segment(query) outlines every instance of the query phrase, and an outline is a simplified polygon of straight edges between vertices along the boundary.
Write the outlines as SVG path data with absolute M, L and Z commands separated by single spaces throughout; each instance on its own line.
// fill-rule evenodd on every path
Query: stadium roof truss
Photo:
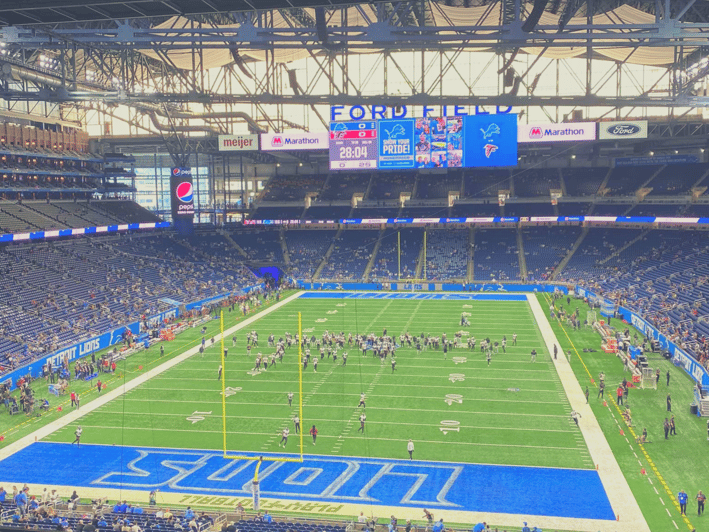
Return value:
M 120 129 L 124 132 L 175 135 L 321 129 L 328 123 L 330 105 L 445 105 L 512 106 L 556 122 L 577 109 L 587 116 L 620 118 L 668 113 L 675 117 L 709 105 L 704 84 L 709 73 L 709 6 L 705 0 L 658 0 L 631 4 L 614 0 L 450 0 L 444 3 L 432 0 L 346 4 L 331 0 L 206 0 L 120 1 L 90 0 L 81 4 L 64 0 L 5 1 L 0 10 L 0 97 L 8 102 L 4 113 L 37 112 L 37 102 L 44 102 L 48 114 L 104 128 L 99 135 Z

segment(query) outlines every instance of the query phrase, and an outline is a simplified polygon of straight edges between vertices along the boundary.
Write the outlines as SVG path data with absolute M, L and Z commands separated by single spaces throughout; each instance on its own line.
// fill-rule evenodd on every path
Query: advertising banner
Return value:
M 602 122 L 598 123 L 599 129 L 599 133 L 598 138 L 601 140 L 636 139 L 648 137 L 648 121 L 644 120 L 642 121 L 624 121 Z
M 326 132 L 322 133 L 296 132 L 291 132 L 287 133 L 277 133 L 261 134 L 261 151 L 274 151 L 285 150 L 289 151 L 300 150 L 320 150 L 318 149 L 328 150 L 329 144 L 330 134 Z
M 596 139 L 596 122 L 588 122 L 582 123 L 541 124 L 535 124 L 519 125 L 518 130 L 518 143 L 539 143 L 581 141 L 592 141 Z
M 173 220 L 182 219 L 192 219 L 195 211 L 194 204 L 194 193 L 191 170 L 188 168 L 172 167 L 170 180 L 171 190 L 171 207 Z
M 258 135 L 254 134 L 247 134 L 243 135 L 218 135 L 218 151 L 254 151 L 259 149 L 258 139 Z

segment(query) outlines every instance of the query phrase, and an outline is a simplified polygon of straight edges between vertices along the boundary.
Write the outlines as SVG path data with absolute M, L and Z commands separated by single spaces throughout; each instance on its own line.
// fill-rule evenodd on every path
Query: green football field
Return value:
M 297 313 L 301 312 L 304 333 L 320 337 L 325 330 L 349 333 L 403 333 L 441 335 L 463 330 L 462 346 L 444 355 L 442 349 L 424 350 L 419 356 L 414 348 L 398 348 L 396 371 L 392 371 L 389 358 L 385 363 L 354 348 L 345 348 L 349 356 L 345 367 L 341 352 L 336 363 L 325 355 L 315 372 L 311 363 L 303 373 L 303 418 L 305 453 L 335 456 L 405 458 L 408 438 L 416 442 L 416 459 L 478 463 L 585 468 L 593 468 L 582 434 L 569 417 L 570 408 L 526 301 L 483 302 L 442 301 L 298 299 L 260 319 L 250 330 L 258 331 L 260 345 L 248 356 L 246 352 L 246 330 L 238 331 L 236 347 L 227 339 L 226 386 L 232 389 L 226 400 L 227 451 L 279 452 L 280 432 L 287 427 L 292 431 L 285 451 L 298 453 L 300 443 L 294 432 L 293 416 L 298 412 L 298 348 L 289 348 L 283 361 L 256 375 L 251 375 L 256 352 L 272 353 L 265 339 L 297 332 Z M 223 444 L 219 343 L 209 346 L 202 358 L 198 354 L 82 418 L 83 442 L 146 446 L 222 450 Z M 500 341 L 506 334 L 508 341 L 507 353 L 494 354 L 490 367 L 479 347 L 482 338 Z M 51 441 L 71 441 L 74 427 L 70 425 L 50 436 Z M 367 394 L 365 433 L 360 432 L 360 393 Z M 313 446 L 307 432 L 314 423 L 319 431 L 317 445 Z M 460 328 L 461 312 L 470 312 L 471 327 Z M 479 340 L 474 352 L 465 346 L 469 334 Z M 530 350 L 540 353 L 535 363 L 531 363 Z M 292 407 L 288 406 L 287 393 L 295 393 Z M 450 394 L 462 397 L 462 403 L 446 398 Z M 518 333 L 517 346 L 512 345 L 512 333 Z
M 298 406 L 298 369 L 296 348 L 288 350 L 283 362 L 258 375 L 250 375 L 255 356 L 245 354 L 246 330 L 259 331 L 261 352 L 271 354 L 265 340 L 271 332 L 277 337 L 297 332 L 297 313 L 301 311 L 304 331 L 319 338 L 324 330 L 380 334 L 384 328 L 398 336 L 399 332 L 454 335 L 460 329 L 478 339 L 475 353 L 464 346 L 445 355 L 432 349 L 417 356 L 415 349 L 399 348 L 396 369 L 350 347 L 347 367 L 326 357 L 314 372 L 311 364 L 303 374 L 304 453 L 335 457 L 342 456 L 407 458 L 406 440 L 416 441 L 415 459 L 493 464 L 593 468 L 583 438 L 568 416 L 569 406 L 526 302 L 499 302 L 303 299 L 291 302 L 238 332 L 236 348 L 227 338 L 226 385 L 232 389 L 226 398 L 227 442 L 228 451 L 284 452 L 278 445 L 282 428 L 289 427 L 292 433 L 285 452 L 297 454 L 299 442 L 291 420 Z M 634 443 L 631 429 L 625 426 L 612 400 L 603 405 L 592 382 L 602 369 L 610 386 L 623 378 L 623 366 L 615 356 L 600 352 L 600 337 L 591 330 L 572 331 L 552 321 L 552 327 L 562 348 L 572 353 L 571 365 L 582 388 L 589 384 L 593 411 L 652 530 L 709 530 L 708 517 L 697 517 L 694 496 L 698 490 L 709 491 L 709 469 L 706 421 L 689 414 L 693 386 L 683 371 L 657 355 L 650 355 L 651 366 L 660 368 L 663 376 L 658 390 L 632 390 L 630 397 L 635 431 L 647 426 L 652 442 L 642 448 Z M 216 378 L 220 359 L 218 343 L 206 350 L 204 358 L 194 356 L 80 419 L 85 431 L 81 442 L 136 446 L 222 450 L 221 382 Z M 200 343 L 199 329 L 190 329 L 165 346 L 166 356 L 159 358 L 157 346 L 122 361 L 117 375 L 108 379 L 108 391 Z M 55 409 L 39 418 L 0 417 L 0 431 L 6 438 L 1 447 L 70 411 L 65 398 L 51 399 L 53 404 L 64 404 L 61 412 Z M 664 441 L 661 429 L 667 392 L 672 394 L 679 435 Z M 489 367 L 479 349 L 480 339 L 486 336 L 499 341 L 506 334 L 508 339 L 507 353 L 494 355 Z M 690 495 L 689 519 L 680 517 L 673 497 L 682 488 Z M 76 380 L 71 387 L 83 393 L 82 407 L 97 397 L 95 388 Z M 44 438 L 49 441 L 71 442 L 74 423 Z M 359 393 L 367 393 L 365 435 L 359 433 Z M 313 423 L 319 428 L 318 442 L 313 447 L 306 432 Z M 442 421 L 457 421 L 466 434 L 443 429 Z M 459 327 L 460 312 L 470 312 L 471 328 Z M 207 338 L 219 332 L 218 321 L 209 322 Z M 462 395 L 462 402 L 446 401 L 448 394 Z M 532 347 L 540 353 L 535 364 L 529 361 Z M 296 392 L 292 408 L 287 405 L 287 392 Z M 238 322 L 233 313 L 227 315 L 227 328 Z M 569 308 L 581 307 L 583 316 L 587 307 L 573 300 Z M 518 333 L 518 346 L 511 346 L 512 333 Z M 665 385 L 665 372 L 670 370 L 671 386 Z M 42 394 L 43 380 L 32 384 Z M 542 309 L 550 304 L 540 293 Z

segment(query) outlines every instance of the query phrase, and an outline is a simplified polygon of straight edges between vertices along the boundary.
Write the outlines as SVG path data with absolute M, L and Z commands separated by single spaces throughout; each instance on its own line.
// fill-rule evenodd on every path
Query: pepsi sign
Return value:
M 176 196 L 179 201 L 183 203 L 193 203 L 193 187 L 192 183 L 187 181 L 183 181 L 177 185 L 176 190 Z
M 192 180 L 191 169 L 177 167 L 172 169 L 170 182 L 171 186 L 171 207 L 173 220 L 182 219 L 192 219 L 195 211 L 194 204 L 194 186 Z

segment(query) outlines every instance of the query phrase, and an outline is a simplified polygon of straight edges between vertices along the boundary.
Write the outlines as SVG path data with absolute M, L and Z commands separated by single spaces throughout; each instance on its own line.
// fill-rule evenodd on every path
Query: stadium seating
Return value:
M 510 175 L 508 170 L 498 170 L 476 169 L 465 172 L 463 180 L 464 185 L 463 198 L 481 198 L 492 197 L 497 198 L 499 190 L 509 190 L 510 186 L 509 177 Z
M 494 202 L 483 204 L 465 204 L 455 203 L 451 211 L 451 217 L 494 217 L 501 216 L 501 209 L 496 200 Z
M 490 229 L 488 230 L 477 230 L 475 234 L 474 276 L 476 280 L 519 280 L 521 276 L 515 230 L 505 229 Z
M 610 169 L 601 167 L 576 167 L 572 168 L 562 168 L 562 176 L 566 189 L 566 194 L 570 196 L 591 196 L 595 195 Z
M 94 202 L 53 201 L 49 203 L 45 201 L 26 201 L 21 203 L 6 201 L 0 202 L 0 232 L 11 233 L 52 229 L 75 228 L 131 223 L 155 222 L 160 221 L 159 217 L 135 203 L 131 201 L 113 200 Z
M 524 229 L 522 233 L 527 271 L 527 276 L 529 280 L 541 281 L 548 280 L 551 274 L 556 267 L 567 254 L 580 234 L 580 229 L 576 227 L 533 227 Z
M 88 205 L 88 208 L 92 209 L 99 214 L 105 215 L 108 218 L 112 218 L 129 223 L 156 222 L 161 220 L 156 215 L 145 209 L 136 203 L 129 201 L 107 201 L 103 202 L 95 202 Z
M 668 165 L 662 168 L 660 172 L 656 175 L 648 185 L 652 190 L 651 195 L 673 195 L 690 194 L 692 186 L 703 176 L 709 171 L 709 166 L 702 163 L 684 164 Z
M 521 170 L 513 174 L 514 190 L 514 197 L 549 196 L 550 189 L 561 189 L 559 173 L 558 169 L 554 168 L 552 169 L 531 169 Z
M 50 352 L 138 319 L 141 315 L 157 313 L 169 307 L 160 299 L 165 298 L 188 302 L 227 292 L 254 282 L 254 276 L 243 266 L 235 249 L 230 250 L 220 235 L 200 236 L 180 241 L 164 234 L 150 234 L 76 239 L 58 242 L 0 246 L 0 339 L 0 366 L 7 369 L 41 354 Z M 268 238 L 263 233 L 253 237 L 254 242 Z
M 705 217 L 709 217 L 709 204 L 692 204 L 686 211 L 683 216 L 693 217 L 691 216 Z
M 300 206 L 275 207 L 259 206 L 249 217 L 250 219 L 259 220 L 285 220 L 301 219 L 304 208 L 301 204 Z
M 649 166 L 631 167 L 615 167 L 611 170 L 611 174 L 607 186 L 610 190 L 609 195 L 614 196 L 632 195 L 642 185 L 652 177 L 654 173 L 660 169 L 660 166 L 654 165 Z
M 431 175 L 420 175 L 418 180 L 416 194 L 416 199 L 424 199 L 447 198 L 450 191 L 461 191 L 462 181 L 462 175 L 456 172 L 454 173 L 446 173 Z
M 574 216 L 585 215 L 589 213 L 593 203 L 565 202 L 558 202 L 558 211 L 560 216 Z
M 508 202 L 504 207 L 504 215 L 507 216 L 525 217 L 540 216 L 552 216 L 555 214 L 554 210 L 554 206 L 551 205 L 550 200 L 543 203 L 512 203 Z
M 660 216 L 667 217 L 678 216 L 684 209 L 684 205 L 674 204 L 668 204 L 658 205 L 643 203 L 639 203 L 630 210 L 627 214 L 627 216 Z
M 307 193 L 318 192 L 322 189 L 327 177 L 326 175 L 276 175 L 269 180 L 265 188 L 261 199 L 264 201 L 302 201 L 305 197 Z
M 430 207 L 413 207 L 405 206 L 400 213 L 400 218 L 443 218 L 448 217 L 448 207 L 444 206 Z
M 247 253 L 249 259 L 257 261 L 276 262 L 280 263 L 283 262 L 283 252 L 281 244 L 279 231 L 252 231 L 246 230 L 232 232 L 231 236 L 236 243 Z
M 563 278 L 571 282 L 583 280 L 599 279 L 606 274 L 609 268 L 600 264 L 601 261 L 607 258 L 630 241 L 640 235 L 640 230 L 612 228 L 612 229 L 591 229 L 562 272 Z
M 322 261 L 337 231 L 325 230 L 291 230 L 285 232 L 285 237 L 290 259 L 290 275 L 298 279 L 311 279 Z
M 113 526 L 117 523 L 128 523 L 128 526 L 136 525 L 144 532 L 179 532 L 191 530 L 189 523 L 184 511 L 171 512 L 173 517 L 169 519 L 162 517 L 157 517 L 152 513 L 147 513 L 144 508 L 137 507 L 140 513 L 97 512 L 94 528 L 100 532 L 113 532 Z M 48 515 L 44 517 L 30 514 L 23 518 L 16 516 L 16 520 L 11 518 L 3 522 L 3 526 L 10 528 L 40 530 L 69 530 L 75 530 L 92 522 L 93 515 L 79 512 L 60 510 L 54 513 L 59 523 L 54 522 L 52 517 Z M 207 519 L 196 519 L 197 532 L 200 532 L 207 529 L 212 525 L 212 521 Z M 12 507 L 4 503 L 3 510 L 12 516 Z M 101 518 L 107 523 L 104 527 L 99 525 Z M 259 530 L 266 530 L 264 527 Z
M 339 238 L 335 240 L 335 246 L 332 254 L 320 275 L 322 279 L 336 280 L 340 281 L 347 280 L 361 280 L 379 236 L 379 231 L 351 229 L 343 231 Z
M 364 194 L 367 190 L 371 175 L 364 173 L 358 173 L 348 174 L 339 174 L 335 177 L 331 177 L 327 182 L 320 194 L 319 199 L 323 201 L 344 200 L 350 200 L 355 192 Z
M 627 204 L 596 204 L 592 214 L 595 216 L 621 216 L 625 214 L 633 205 Z
M 350 217 L 357 219 L 366 219 L 389 218 L 397 218 L 400 209 L 397 207 L 367 207 L 365 208 L 358 208 L 353 210 Z
M 306 210 L 305 217 L 306 220 L 337 220 L 349 217 L 351 206 L 336 206 L 314 205 Z
M 469 256 L 469 230 L 465 229 L 448 230 L 442 229 L 426 231 L 426 279 L 439 281 L 450 280 L 463 280 L 467 278 L 467 272 Z
M 412 193 L 416 179 L 415 173 L 386 173 L 379 173 L 374 175 L 369 194 L 367 199 L 380 200 L 386 200 L 399 199 L 401 193 Z
M 401 250 L 401 279 L 415 278 L 417 262 L 420 253 L 423 240 L 423 230 L 415 228 L 405 228 L 398 231 L 394 230 L 385 231 L 372 269 L 370 273 L 370 279 L 379 281 L 397 279 L 399 272 L 398 268 L 399 254 L 398 234 L 400 234 Z

